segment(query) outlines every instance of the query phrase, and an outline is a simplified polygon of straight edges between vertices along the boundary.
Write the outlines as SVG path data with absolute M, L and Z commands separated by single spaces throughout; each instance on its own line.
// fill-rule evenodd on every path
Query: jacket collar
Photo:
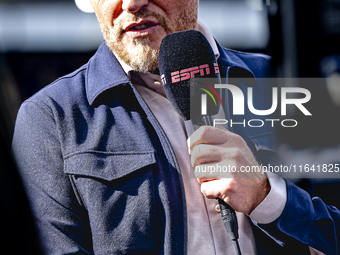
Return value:
M 218 60 L 219 64 L 228 68 L 226 69 L 228 70 L 226 74 L 228 77 L 229 71 L 230 69 L 235 68 L 244 69 L 242 70 L 248 71 L 255 79 L 255 76 L 253 72 L 249 67 L 239 56 L 236 51 L 224 48 L 216 41 L 216 44 L 220 53 L 220 56 Z
M 98 96 L 109 89 L 117 86 L 130 83 L 128 76 L 127 76 L 116 58 L 104 42 L 99 48 L 93 57 L 89 60 L 88 64 L 86 82 L 85 82 L 87 98 L 90 105 L 92 105 Z
M 87 98 L 90 105 L 93 105 L 98 96 L 110 89 L 119 85 L 125 85 L 131 83 L 127 75 L 124 71 L 122 67 L 114 55 L 110 50 L 104 42 L 99 48 L 93 57 L 89 60 L 88 64 L 86 80 L 85 82 Z M 231 68 L 240 68 L 245 70 L 249 72 L 254 76 L 253 72 L 250 69 L 246 64 L 234 51 L 223 48 L 216 42 L 220 55 L 218 60 L 221 65 L 227 68 L 226 75 L 228 75 L 228 70 Z

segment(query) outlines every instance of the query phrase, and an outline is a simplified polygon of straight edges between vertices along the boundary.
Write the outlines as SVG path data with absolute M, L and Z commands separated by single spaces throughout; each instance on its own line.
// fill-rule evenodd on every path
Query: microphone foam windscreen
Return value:
M 188 120 L 201 114 L 201 96 L 204 90 L 197 87 L 202 86 L 202 78 L 213 78 L 214 83 L 220 83 L 220 79 L 218 67 L 215 55 L 209 43 L 203 34 L 196 30 L 187 30 L 170 34 L 164 37 L 160 46 L 159 59 L 159 69 L 166 94 L 169 100 L 175 109 L 184 120 Z M 219 108 L 215 103 L 215 107 L 208 107 L 209 111 L 206 113 L 209 115 L 217 114 Z

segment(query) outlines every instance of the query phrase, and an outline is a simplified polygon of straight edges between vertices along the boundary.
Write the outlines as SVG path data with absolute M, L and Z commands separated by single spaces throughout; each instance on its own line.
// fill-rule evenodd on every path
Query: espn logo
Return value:
M 181 71 L 172 72 L 171 75 L 171 82 L 174 83 L 187 80 L 196 76 L 202 76 L 209 75 L 211 72 L 208 64 L 203 65 L 199 66 L 198 66 L 181 70 Z M 214 70 L 215 74 L 219 73 L 218 63 L 214 63 Z

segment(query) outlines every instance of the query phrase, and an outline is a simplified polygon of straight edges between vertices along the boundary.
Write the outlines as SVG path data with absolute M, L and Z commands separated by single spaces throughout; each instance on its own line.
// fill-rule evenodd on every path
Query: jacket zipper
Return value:
M 151 117 L 150 122 L 151 120 L 155 123 L 151 123 L 154 127 L 156 126 L 161 133 L 167 145 L 176 168 L 179 179 L 180 185 L 182 192 L 183 209 L 184 227 L 184 255 L 188 254 L 187 253 L 187 216 L 186 203 L 183 180 L 178 162 L 171 144 L 168 138 L 160 124 L 155 116 L 141 95 L 138 90 L 134 87 L 132 83 L 130 82 L 129 84 L 133 90 L 134 93 L 142 108 L 145 112 L 147 115 Z

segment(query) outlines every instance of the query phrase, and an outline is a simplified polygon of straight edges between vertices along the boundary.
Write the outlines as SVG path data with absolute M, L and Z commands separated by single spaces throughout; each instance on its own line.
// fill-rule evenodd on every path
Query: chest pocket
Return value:
M 73 154 L 67 157 L 64 161 L 64 172 L 69 175 L 76 194 L 83 204 L 87 211 L 89 226 L 91 230 L 94 253 L 103 254 L 134 254 L 138 251 L 145 251 L 145 254 L 155 252 L 157 247 L 157 228 L 155 224 L 159 219 L 157 212 L 155 187 L 159 185 L 155 179 L 154 174 L 157 168 L 155 155 L 155 151 L 135 152 L 109 152 L 87 151 Z

